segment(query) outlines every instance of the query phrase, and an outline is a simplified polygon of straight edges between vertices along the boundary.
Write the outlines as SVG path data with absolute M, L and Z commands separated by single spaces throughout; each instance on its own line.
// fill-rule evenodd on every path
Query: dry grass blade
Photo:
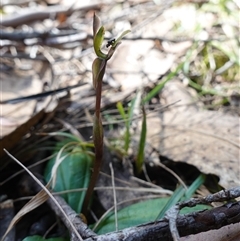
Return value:
M 111 161 L 109 165 L 110 168 L 112 180 L 113 193 L 114 201 L 114 205 L 115 221 L 115 226 L 117 232 L 118 230 L 118 221 L 117 206 L 117 202 L 116 193 L 115 186 L 114 175 L 114 171 Z
M 66 145 L 62 147 L 58 153 L 56 157 L 56 161 L 53 167 L 52 168 L 51 177 L 49 181 L 50 184 L 51 182 L 52 187 L 54 187 L 56 183 L 56 177 L 57 179 L 56 173 L 57 175 L 57 170 L 59 166 L 64 160 L 68 155 L 69 154 L 67 154 L 63 156 L 61 156 L 67 145 Z
M 48 197 L 50 197 L 59 209 L 65 218 L 69 223 L 72 229 L 72 230 L 79 240 L 83 240 L 78 232 L 62 208 L 51 193 L 47 188 L 47 187 L 49 184 L 46 185 L 46 187 L 40 182 L 34 174 L 30 171 L 19 161 L 13 156 L 5 149 L 4 150 L 8 156 L 24 169 L 34 180 L 35 181 L 40 185 L 43 190 L 42 190 L 27 203 L 18 213 L 14 218 L 11 223 L 8 229 L 1 240 L 2 241 L 4 241 L 4 239 L 11 228 L 20 218 L 21 217 L 28 212 L 29 212 L 40 205 L 48 199 Z M 29 208 L 29 203 L 31 203 L 30 207 Z M 15 217 L 18 216 L 17 218 Z M 44 192 L 44 196 L 43 194 Z M 23 210 L 24 208 L 24 212 Z

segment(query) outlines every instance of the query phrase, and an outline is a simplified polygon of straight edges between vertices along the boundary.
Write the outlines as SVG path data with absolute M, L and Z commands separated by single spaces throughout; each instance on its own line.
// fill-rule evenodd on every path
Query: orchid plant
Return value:
M 83 206 L 83 214 L 86 214 L 88 210 L 88 207 L 92 193 L 98 177 L 103 160 L 103 128 L 101 118 L 101 106 L 102 86 L 102 82 L 108 60 L 112 57 L 116 49 L 120 44 L 123 37 L 131 31 L 129 30 L 124 31 L 117 39 L 108 40 L 107 47 L 110 47 L 107 53 L 102 52 L 102 45 L 104 40 L 105 30 L 104 26 L 100 26 L 100 20 L 98 16 L 94 13 L 93 22 L 93 45 L 95 53 L 97 56 L 92 65 L 92 72 L 93 86 L 96 92 L 95 110 L 93 128 L 93 139 L 95 150 L 95 159 L 93 167 L 93 172 L 91 178 L 85 198 Z

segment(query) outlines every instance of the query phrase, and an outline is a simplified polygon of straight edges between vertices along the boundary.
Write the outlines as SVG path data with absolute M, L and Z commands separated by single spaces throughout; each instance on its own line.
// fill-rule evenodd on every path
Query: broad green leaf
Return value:
M 56 192 L 71 190 L 72 189 L 87 188 L 89 183 L 90 177 L 90 171 L 92 164 L 92 160 L 91 156 L 87 151 L 76 145 L 70 146 L 71 148 L 66 149 L 61 152 L 60 155 L 57 155 L 49 161 L 46 167 L 44 176 L 45 176 L 46 181 L 49 181 L 51 177 L 51 172 L 54 165 L 58 158 L 63 159 L 58 168 L 56 174 L 56 180 L 55 185 L 52 189 Z M 71 192 L 61 195 L 65 200 L 76 212 L 80 213 L 81 211 L 84 198 L 86 191 L 80 191 L 78 192 Z M 58 148 L 64 144 L 66 144 L 66 141 L 62 143 L 57 144 Z
M 152 222 L 156 220 L 158 214 L 169 201 L 170 198 L 159 198 L 157 199 L 153 199 L 140 202 L 129 206 L 122 209 L 118 212 L 118 226 L 120 230 L 145 223 Z M 115 231 L 115 217 L 113 211 L 93 230 L 98 234 L 102 234 L 110 232 Z M 200 211 L 205 209 L 209 209 L 212 207 L 205 205 L 197 205 L 196 207 L 190 208 L 185 208 L 179 213 L 186 214 L 195 211 Z
M 23 239 L 23 241 L 69 241 L 69 239 L 65 238 L 61 238 L 59 237 L 46 239 L 40 236 L 36 235 L 32 236 L 30 236 Z
M 205 175 L 201 174 L 191 185 L 187 190 L 182 186 L 178 187 L 172 195 L 171 197 L 167 198 L 161 198 L 144 201 L 131 205 L 120 210 L 117 215 L 118 217 L 118 224 L 119 230 L 149 222 L 151 222 L 161 218 L 165 215 L 166 211 L 174 205 L 181 200 L 189 199 L 204 182 L 205 180 Z M 99 234 L 115 231 L 115 217 L 113 211 L 104 218 L 94 230 L 96 232 Z M 180 210 L 180 214 L 188 214 L 186 213 L 201 211 L 207 209 L 211 209 L 211 206 L 207 205 L 197 205 L 191 208 L 186 207 Z

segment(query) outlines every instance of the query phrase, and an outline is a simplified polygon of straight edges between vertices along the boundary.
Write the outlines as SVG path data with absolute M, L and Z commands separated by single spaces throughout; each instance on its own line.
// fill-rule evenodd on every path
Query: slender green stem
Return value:
M 96 88 L 96 92 L 95 109 L 95 115 L 98 117 L 96 118 L 100 118 L 101 114 L 100 112 L 101 110 L 101 105 L 102 89 L 102 79 L 105 72 L 106 66 L 106 61 L 103 61 L 102 64 L 104 66 L 101 66 L 101 70 L 100 70 L 98 82 Z
M 98 82 L 96 88 L 96 92 L 95 113 L 94 117 L 93 134 L 93 138 L 95 149 L 95 159 L 93 167 L 93 171 L 88 188 L 86 194 L 83 204 L 83 208 L 82 213 L 86 216 L 88 212 L 88 208 L 93 191 L 98 178 L 99 173 L 102 165 L 103 159 L 103 130 L 101 116 L 101 106 L 102 86 L 102 77 L 100 73 L 101 79 L 98 79 Z M 107 63 L 103 63 L 105 64 L 102 69 L 104 75 L 106 64 Z
M 93 167 L 93 172 L 91 178 L 85 197 L 83 204 L 83 208 L 82 212 L 86 217 L 88 210 L 88 208 L 93 191 L 102 165 L 103 159 L 103 130 L 101 118 L 101 106 L 102 84 L 102 80 L 105 73 L 106 66 L 107 62 L 112 56 L 120 42 L 121 39 L 130 31 L 128 30 L 123 32 L 117 40 L 110 44 L 111 47 L 106 55 L 101 50 L 104 37 L 105 30 L 103 26 L 100 26 L 100 20 L 98 16 L 94 14 L 93 21 L 94 48 L 97 58 L 93 62 L 92 68 L 93 74 L 93 85 L 96 91 L 95 113 L 94 117 L 93 132 L 93 138 L 95 150 L 95 159 Z

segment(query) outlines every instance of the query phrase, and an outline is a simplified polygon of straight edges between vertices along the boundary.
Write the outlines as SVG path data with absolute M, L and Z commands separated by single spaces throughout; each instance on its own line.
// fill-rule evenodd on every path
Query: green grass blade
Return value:
M 117 105 L 116 104 L 118 110 L 120 114 L 124 121 L 125 119 L 125 122 L 127 118 L 125 112 L 124 108 L 121 102 L 118 102 Z
M 185 189 L 183 186 L 179 186 L 174 192 L 169 200 L 158 215 L 156 219 L 157 220 L 163 218 L 167 210 L 168 210 L 177 203 L 178 203 L 183 196 L 186 190 Z
M 130 126 L 129 122 L 130 124 L 129 116 L 126 115 L 124 108 L 121 102 L 118 102 L 117 104 L 117 108 L 120 114 L 125 122 L 126 132 L 125 130 L 124 143 L 124 149 L 125 153 L 127 153 L 129 148 L 130 142 Z
M 130 105 L 128 109 L 128 118 L 126 122 L 126 129 L 125 138 L 124 149 L 127 154 L 130 145 L 131 139 L 131 137 L 130 128 L 133 117 L 133 112 L 135 105 L 136 99 L 137 99 L 136 97 L 132 99 Z
M 186 200 L 190 199 L 193 195 L 205 181 L 206 179 L 206 175 L 204 174 L 200 174 L 198 177 L 191 185 L 187 190 L 185 193 L 185 195 L 183 199 Z
M 201 185 L 205 182 L 206 176 L 207 175 L 201 174 L 191 185 L 186 191 L 183 186 L 181 186 L 175 190 L 171 197 L 167 203 L 161 211 L 158 216 L 157 219 L 159 219 L 163 218 L 167 210 L 177 203 L 177 202 L 190 199 L 192 196 Z
M 142 168 L 145 156 L 144 155 L 144 151 L 146 140 L 147 128 L 146 119 L 146 115 L 144 107 L 143 108 L 142 110 L 143 112 L 142 129 L 141 132 L 139 145 L 137 158 L 136 161 L 136 165 L 137 173 L 139 174 L 142 170 Z
M 61 136 L 66 137 L 74 141 L 81 142 L 81 140 L 76 136 L 70 133 L 65 132 L 61 132 L 60 131 L 56 132 L 52 132 L 47 134 L 47 135 L 52 136 Z
M 128 151 L 130 144 L 130 136 L 131 138 L 130 132 L 130 128 L 128 124 L 126 127 L 126 129 L 124 141 L 124 149 L 127 155 Z
M 144 104 L 149 101 L 161 91 L 167 82 L 171 80 L 172 78 L 178 74 L 178 73 L 182 68 L 184 64 L 184 62 L 183 62 L 181 63 L 180 63 L 174 71 L 168 74 L 164 80 L 159 83 L 156 87 L 149 92 L 143 100 L 142 103 Z
M 133 118 L 133 112 L 134 110 L 137 97 L 136 97 L 132 99 L 128 110 L 128 125 L 130 126 L 131 123 Z
M 117 104 L 117 108 L 121 116 L 125 122 L 126 132 L 125 131 L 124 142 L 124 149 L 125 153 L 127 153 L 130 145 L 130 140 L 131 136 L 130 131 L 130 127 L 132 120 L 133 116 L 133 112 L 136 100 L 136 96 L 135 98 L 133 98 L 128 109 L 128 113 L 126 114 L 123 106 L 121 102 L 118 102 Z

